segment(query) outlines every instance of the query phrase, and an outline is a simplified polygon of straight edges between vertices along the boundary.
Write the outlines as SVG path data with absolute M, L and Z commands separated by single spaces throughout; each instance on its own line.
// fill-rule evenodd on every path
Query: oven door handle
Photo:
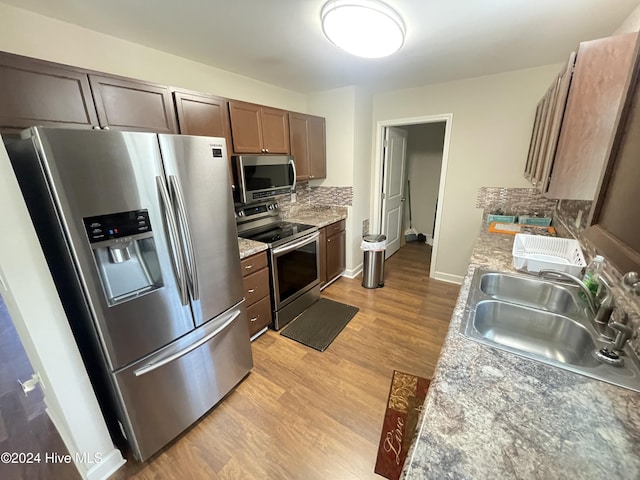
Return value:
M 275 256 L 287 253 L 294 250 L 298 249 L 298 248 L 313 242 L 319 238 L 319 232 L 316 232 L 311 235 L 304 237 L 300 240 L 296 242 L 291 244 L 287 244 L 273 249 L 273 255 Z

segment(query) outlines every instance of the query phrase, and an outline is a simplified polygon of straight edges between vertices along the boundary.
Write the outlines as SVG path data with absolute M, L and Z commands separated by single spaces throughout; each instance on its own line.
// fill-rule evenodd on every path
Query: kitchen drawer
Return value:
M 267 267 L 267 257 L 266 252 L 262 252 L 246 258 L 241 261 L 243 276 L 246 276 L 263 268 Z
M 331 224 L 326 227 L 326 236 L 329 237 L 340 232 L 345 230 L 346 222 L 344 219 L 340 221 L 332 224 Z
M 265 327 L 271 324 L 272 320 L 272 316 L 270 296 L 267 296 L 247 308 L 247 319 L 249 326 L 250 337 L 254 335 Z
M 266 296 L 269 296 L 269 271 L 266 267 L 260 270 L 244 277 L 244 294 L 247 306 L 249 306 Z

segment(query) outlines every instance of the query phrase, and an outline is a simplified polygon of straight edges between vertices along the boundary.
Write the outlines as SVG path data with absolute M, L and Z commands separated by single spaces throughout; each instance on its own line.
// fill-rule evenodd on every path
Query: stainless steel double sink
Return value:
M 499 272 L 477 268 L 474 272 L 460 333 L 471 340 L 570 371 L 640 392 L 640 365 L 629 345 L 624 348 L 624 365 L 620 367 L 607 364 L 597 359 L 594 352 L 606 347 L 611 349 L 612 343 L 599 335 L 592 323 L 593 316 L 586 301 L 580 295 L 581 290 L 576 286 L 526 275 Z

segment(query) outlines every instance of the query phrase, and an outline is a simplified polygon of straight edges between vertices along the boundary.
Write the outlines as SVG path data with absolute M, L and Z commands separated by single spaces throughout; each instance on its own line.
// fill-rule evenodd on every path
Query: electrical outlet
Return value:
M 292 192 L 291 195 L 290 200 L 293 204 L 294 203 L 297 201 L 297 194 L 296 192 Z
M 574 224 L 576 228 L 580 228 L 583 214 L 582 210 L 579 210 L 574 222 Z

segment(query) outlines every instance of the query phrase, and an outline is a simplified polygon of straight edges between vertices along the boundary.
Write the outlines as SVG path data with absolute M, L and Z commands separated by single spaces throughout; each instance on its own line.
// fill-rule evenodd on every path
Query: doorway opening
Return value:
M 453 114 L 418 117 L 381 121 L 377 124 L 373 210 L 373 230 L 387 235 L 387 257 L 396 252 L 407 241 L 419 241 L 432 245 L 429 276 L 433 278 L 437 271 L 437 256 L 442 207 L 445 187 Z M 409 213 L 411 209 L 411 221 Z

